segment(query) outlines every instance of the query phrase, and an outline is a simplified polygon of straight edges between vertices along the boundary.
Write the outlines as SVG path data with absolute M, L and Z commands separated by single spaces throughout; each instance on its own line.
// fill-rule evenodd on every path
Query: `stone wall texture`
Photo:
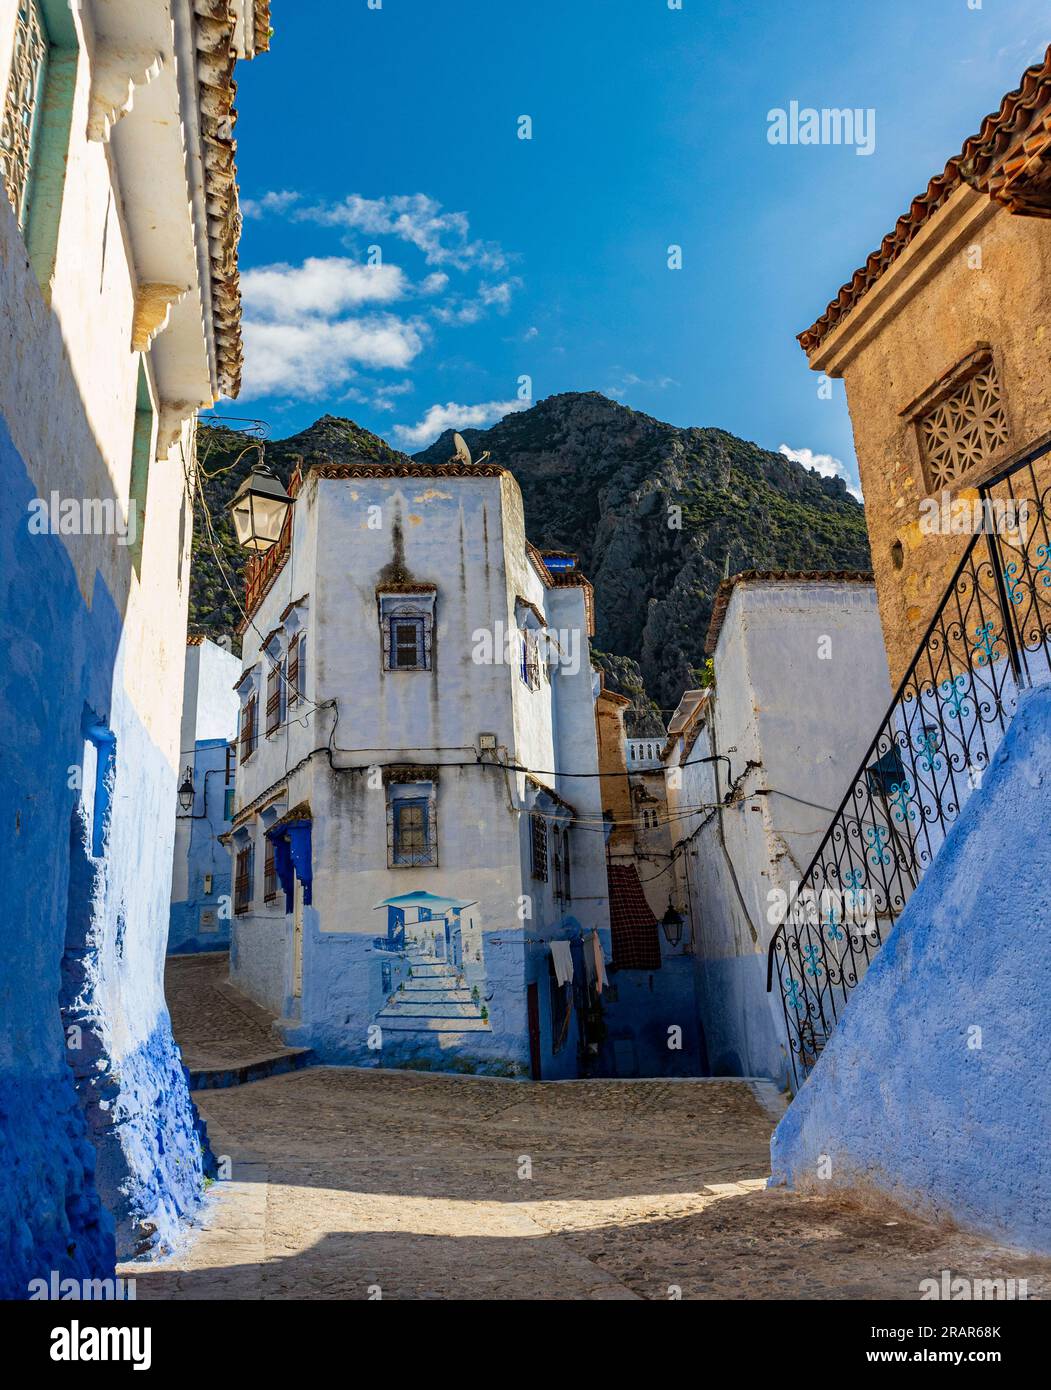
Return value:
M 952 496 L 976 499 L 974 484 L 1051 431 L 1051 222 L 1014 215 L 964 187 L 931 219 L 912 245 L 810 357 L 811 367 L 844 378 L 852 420 L 881 615 L 894 685 L 901 679 L 949 582 L 969 537 L 921 532 L 919 503 L 928 493 L 916 423 L 903 413 L 982 342 L 990 345 L 1005 404 L 1008 439 L 972 476 L 961 479 Z

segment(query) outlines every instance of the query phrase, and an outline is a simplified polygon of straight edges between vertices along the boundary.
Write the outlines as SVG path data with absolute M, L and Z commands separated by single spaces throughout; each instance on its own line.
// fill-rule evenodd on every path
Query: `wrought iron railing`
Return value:
M 1051 678 L 1051 471 L 1051 444 L 1047 444 L 978 487 L 982 524 L 970 540 L 938 608 L 847 793 L 772 938 L 768 953 L 767 991 L 776 967 L 796 1084 L 808 1075 L 855 988 L 986 769 L 1015 711 L 1019 690 Z

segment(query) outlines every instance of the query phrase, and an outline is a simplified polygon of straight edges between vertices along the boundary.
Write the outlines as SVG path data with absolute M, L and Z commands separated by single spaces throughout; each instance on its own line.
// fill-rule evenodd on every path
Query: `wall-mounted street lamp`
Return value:
M 258 552 L 265 552 L 279 541 L 292 500 L 276 475 L 266 464 L 257 463 L 250 474 L 243 480 L 229 505 L 238 542 L 243 547 Z
M 668 907 L 661 920 L 661 925 L 670 946 L 674 947 L 679 945 L 682 939 L 684 923 L 684 915 L 675 909 L 669 897 Z
M 190 809 L 194 801 L 195 791 L 192 779 L 192 768 L 188 765 L 184 774 L 184 778 L 178 789 L 178 797 L 181 808 L 186 812 Z

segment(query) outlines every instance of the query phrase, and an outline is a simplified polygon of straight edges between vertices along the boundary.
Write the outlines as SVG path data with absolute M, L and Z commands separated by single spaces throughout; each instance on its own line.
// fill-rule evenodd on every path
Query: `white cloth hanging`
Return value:
M 557 983 L 562 986 L 572 981 L 574 972 L 571 947 L 570 942 L 562 940 L 549 942 Z

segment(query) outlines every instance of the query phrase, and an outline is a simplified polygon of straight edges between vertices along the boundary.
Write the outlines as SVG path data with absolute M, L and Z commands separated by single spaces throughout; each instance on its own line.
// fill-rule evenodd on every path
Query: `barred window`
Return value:
M 970 375 L 949 394 L 928 409 L 917 421 L 926 484 L 930 492 L 939 491 L 976 472 L 1000 453 L 1008 440 L 1007 421 L 1001 389 L 991 356 L 983 355 L 969 366 Z
M 425 670 L 424 621 L 422 617 L 397 617 L 390 620 L 391 631 L 390 636 L 391 670 Z
M 530 817 L 531 847 L 531 870 L 533 878 L 544 882 L 548 881 L 548 853 L 547 824 L 544 816 L 534 812 Z
M 253 885 L 254 847 L 249 845 L 237 852 L 235 864 L 234 907 L 235 913 L 241 914 L 247 911 L 251 905 L 253 893 Z
M 388 593 L 379 595 L 380 621 L 384 671 L 423 671 L 432 669 L 435 592 L 421 585 L 424 591 L 419 594 Z
M 274 856 L 274 845 L 272 839 L 268 834 L 265 838 L 264 867 L 264 902 L 271 902 L 276 898 L 277 884 Z
M 406 794 L 402 787 L 391 788 L 387 811 L 388 835 L 388 866 L 433 866 L 437 864 L 437 840 L 436 807 L 433 784 L 419 783 L 412 785 L 411 794 Z
M 522 645 L 520 674 L 522 680 L 530 689 L 535 690 L 540 688 L 540 665 L 537 634 L 533 628 L 523 628 L 521 632 Z
M 304 690 L 303 683 L 303 664 L 302 660 L 303 646 L 303 640 L 300 634 L 295 634 L 289 643 L 287 663 L 287 699 L 289 707 L 297 705 L 303 697 Z
M 252 695 L 247 701 L 242 710 L 240 740 L 240 762 L 245 762 L 255 750 L 258 733 L 258 696 Z
M 20 228 L 25 226 L 28 211 L 30 179 L 43 102 L 49 44 L 39 0 L 22 0 L 16 7 L 13 57 L 0 122 L 0 171 L 7 194 L 18 218 Z
M 283 721 L 283 675 L 281 663 L 279 662 L 268 671 L 267 681 L 266 732 L 268 736 L 279 729 Z
M 564 902 L 569 900 L 572 895 L 570 872 L 570 852 L 569 829 L 556 827 L 554 831 L 554 868 L 555 896 L 558 901 Z

